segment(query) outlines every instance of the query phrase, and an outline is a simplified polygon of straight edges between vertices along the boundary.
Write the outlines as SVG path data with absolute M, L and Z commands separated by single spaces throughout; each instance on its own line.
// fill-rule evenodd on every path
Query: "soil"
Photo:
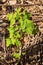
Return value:
M 3 1 L 0 0 L 0 65 L 43 65 L 43 0 L 12 0 L 14 1 L 10 0 L 1 0 Z M 18 51 L 25 52 L 26 52 L 26 55 L 23 56 L 22 53 L 20 59 L 16 59 L 12 57 L 13 52 L 17 51 L 17 48 L 14 46 L 13 46 L 9 48 L 6 47 L 6 43 L 5 40 L 7 35 L 8 37 L 8 34 L 6 28 L 9 24 L 7 18 L 6 14 L 9 13 L 11 13 L 15 11 L 19 6 L 22 7 L 32 14 L 32 17 L 31 17 L 35 24 L 37 24 L 39 28 L 40 32 L 35 35 L 36 36 L 24 35 L 22 43 L 24 44 L 20 50 Z

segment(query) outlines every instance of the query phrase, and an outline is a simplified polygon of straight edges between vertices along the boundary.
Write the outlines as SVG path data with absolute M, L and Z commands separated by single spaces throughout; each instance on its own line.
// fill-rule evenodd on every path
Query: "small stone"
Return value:
M 14 1 L 9 1 L 10 5 L 15 5 L 16 4 L 16 0 L 12 0 Z
M 7 0 L 2 0 L 2 2 L 5 2 Z

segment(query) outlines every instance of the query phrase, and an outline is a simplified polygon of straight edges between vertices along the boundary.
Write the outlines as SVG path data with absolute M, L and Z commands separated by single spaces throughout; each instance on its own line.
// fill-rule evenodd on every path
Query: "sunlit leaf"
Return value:
M 13 45 L 15 45 L 16 41 L 16 40 L 13 36 L 11 39 Z
M 16 46 L 19 47 L 21 46 L 21 43 L 17 38 L 16 42 Z
M 20 38 L 21 36 L 22 35 L 18 32 L 15 33 L 16 38 Z
M 6 46 L 9 47 L 12 43 L 10 38 L 7 38 L 6 41 Z
M 10 23 L 10 27 L 14 26 L 15 23 L 15 19 L 12 19 Z
M 10 37 L 11 39 L 14 34 L 14 27 L 10 27 L 9 29 L 8 27 L 8 30 L 10 34 Z
M 11 21 L 13 14 L 9 14 L 8 12 L 7 16 L 9 21 Z
M 15 11 L 19 14 L 20 13 L 21 9 L 20 7 Z

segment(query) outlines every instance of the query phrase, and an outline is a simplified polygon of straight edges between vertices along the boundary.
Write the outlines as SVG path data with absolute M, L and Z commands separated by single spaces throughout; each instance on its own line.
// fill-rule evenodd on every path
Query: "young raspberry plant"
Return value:
M 25 34 L 26 33 L 31 35 L 35 34 L 33 35 L 37 34 L 38 30 L 39 31 L 38 27 L 34 24 L 32 20 L 30 20 L 31 14 L 29 13 L 25 10 L 22 11 L 22 8 L 18 8 L 14 13 L 10 14 L 9 13 L 7 14 L 8 20 L 10 24 L 7 28 L 7 29 L 9 32 L 9 37 L 6 38 L 6 46 L 9 47 L 9 46 L 14 45 L 18 47 L 20 47 L 22 44 L 20 40 L 23 35 L 22 36 L 23 32 Z M 19 54 L 14 53 L 16 54 L 12 54 L 17 58 L 20 57 L 17 55 Z

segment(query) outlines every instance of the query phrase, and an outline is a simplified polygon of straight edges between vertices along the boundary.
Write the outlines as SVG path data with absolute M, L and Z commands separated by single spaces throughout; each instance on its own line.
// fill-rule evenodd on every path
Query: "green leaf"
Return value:
M 27 19 L 31 19 L 30 18 L 32 15 L 26 11 L 25 10 L 25 15 L 27 15 Z
M 10 27 L 14 26 L 15 23 L 15 19 L 12 18 L 10 23 Z
M 9 14 L 8 12 L 7 16 L 9 21 L 11 21 L 13 14 Z
M 10 38 L 7 38 L 6 41 L 6 46 L 9 47 L 12 43 Z
M 20 38 L 21 36 L 22 35 L 18 32 L 15 33 L 16 38 Z
M 33 30 L 30 26 L 30 28 L 26 28 L 26 32 L 31 35 L 32 35 Z
M 19 47 L 21 46 L 21 43 L 17 38 L 16 42 L 16 46 Z
M 22 24 L 21 27 L 23 32 L 27 31 L 26 30 L 26 23 L 27 25 L 26 19 L 25 19 Z
M 13 17 L 14 20 L 17 16 L 17 12 L 14 12 Z
M 13 56 L 14 57 L 17 59 L 21 58 L 20 57 L 20 54 L 18 53 L 14 53 Z
M 19 22 L 20 22 L 20 26 L 23 32 L 25 29 L 25 25 L 26 27 L 25 22 L 26 21 L 23 21 L 22 17 L 20 17 Z
M 26 19 L 30 19 L 30 18 L 32 15 L 25 10 L 22 12 L 22 16 L 23 15 L 25 16 L 22 18 Z
M 20 7 L 16 10 L 17 14 L 19 14 L 21 10 L 21 8 Z
M 25 53 L 24 51 L 22 54 L 23 56 L 27 54 Z
M 15 45 L 16 44 L 16 40 L 13 36 L 11 39 L 12 43 L 12 45 Z
M 14 27 L 10 27 L 8 28 L 7 28 L 10 34 L 10 37 L 11 39 L 14 35 L 14 30 L 15 32 Z

